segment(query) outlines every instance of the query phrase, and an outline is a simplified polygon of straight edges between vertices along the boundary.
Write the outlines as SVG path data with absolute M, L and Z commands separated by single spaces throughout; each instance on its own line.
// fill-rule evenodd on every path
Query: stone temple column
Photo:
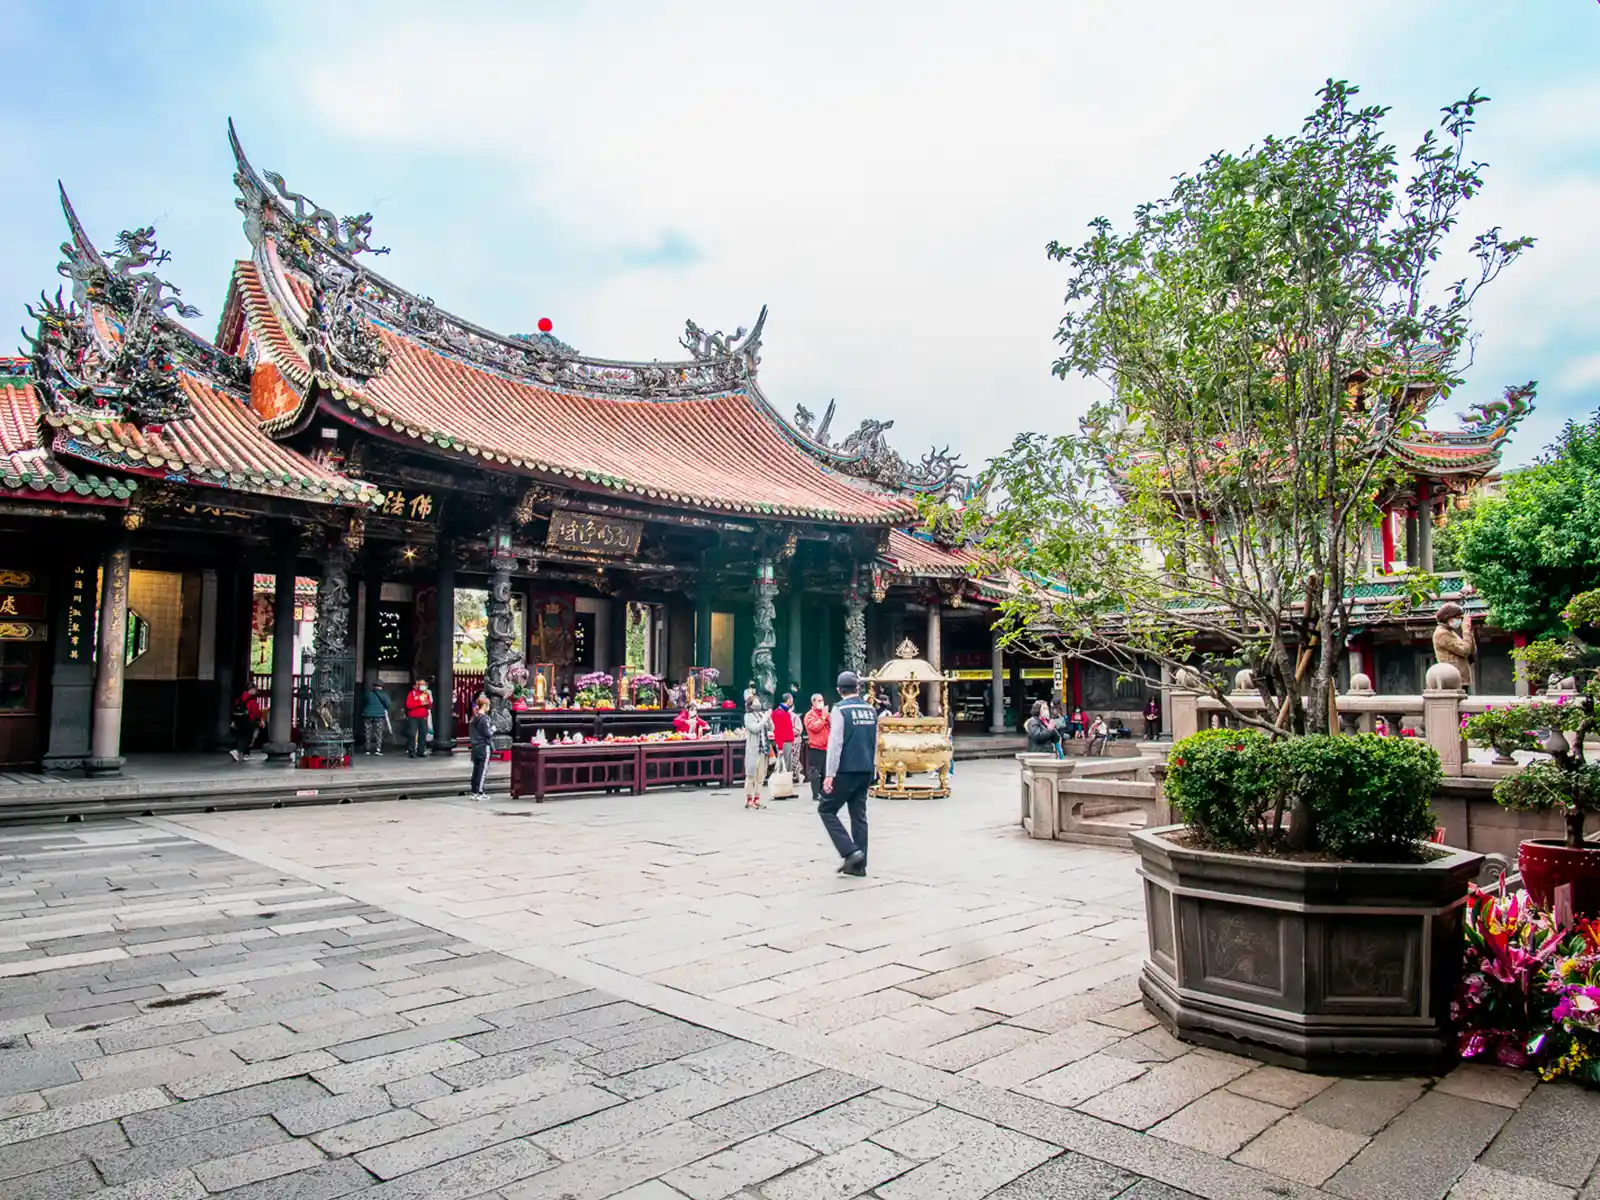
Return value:
M 866 600 L 857 588 L 853 587 L 847 594 L 845 605 L 844 668 L 861 676 L 866 673 Z
M 778 592 L 773 558 L 763 554 L 758 560 L 753 613 L 755 636 L 751 662 L 751 672 L 758 694 L 770 709 L 777 684 L 773 653 L 776 642 L 775 622 L 776 618 L 775 598 Z
M 268 741 L 265 749 L 268 760 L 287 764 L 293 752 L 292 731 L 295 622 L 294 618 L 296 573 L 298 561 L 297 548 L 290 542 L 280 549 L 275 566 L 274 614 L 272 665 L 268 723 Z
M 455 704 L 453 666 L 455 617 L 454 612 L 455 566 L 453 547 L 449 541 L 441 537 L 437 549 L 438 563 L 435 606 L 436 620 L 437 668 L 434 732 L 431 751 L 436 755 L 451 755 L 455 747 Z
M 490 717 L 493 733 L 493 748 L 499 752 L 511 746 L 512 721 L 509 700 L 511 689 L 509 671 L 521 657 L 513 648 L 513 621 L 510 604 L 512 572 L 517 561 L 510 551 L 510 531 L 497 528 L 490 538 L 491 553 L 487 607 L 486 661 L 484 692 L 491 704 Z M 621 604 L 620 600 L 613 599 L 613 604 Z
M 349 755 L 353 742 L 351 715 L 356 684 L 349 639 L 350 606 L 349 571 L 352 555 L 345 542 L 337 538 L 321 554 L 315 634 L 315 663 L 311 685 L 311 713 L 302 734 L 303 751 L 337 763 Z
M 991 626 L 991 691 L 992 699 L 989 728 L 991 733 L 1003 734 L 1008 731 L 1004 720 L 1005 702 L 1005 679 L 1004 656 L 998 622 Z
M 85 773 L 92 775 L 118 774 L 123 762 L 120 751 L 125 666 L 130 553 L 126 535 L 120 532 L 103 559 L 96 674 L 91 722 L 90 756 L 85 763 Z
M 802 640 L 803 636 L 802 619 L 802 595 L 797 586 L 789 597 L 787 643 L 787 677 L 784 681 L 784 687 L 803 685 L 802 674 Z M 804 712 L 805 697 L 797 694 L 795 700 L 798 711 Z
M 929 663 L 937 670 L 942 670 L 942 608 L 938 600 L 929 602 L 927 613 L 926 656 Z M 940 685 L 932 682 L 929 686 L 929 699 L 924 711 L 931 716 L 943 716 L 940 701 Z

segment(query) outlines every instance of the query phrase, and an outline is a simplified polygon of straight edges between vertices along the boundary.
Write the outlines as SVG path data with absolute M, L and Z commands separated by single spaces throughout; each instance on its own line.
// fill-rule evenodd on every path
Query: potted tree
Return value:
M 1139 207 L 1127 233 L 1098 217 L 1082 243 L 1048 248 L 1069 270 L 1055 373 L 1087 376 L 1105 386 L 1074 436 L 1023 435 L 989 465 L 963 514 L 929 505 L 929 521 L 962 521 L 979 546 L 975 570 L 1007 578 L 1003 638 L 1020 651 L 1072 657 L 1147 688 L 1178 686 L 1213 696 L 1229 723 L 1263 738 L 1263 779 L 1237 767 L 1255 753 L 1253 740 L 1205 744 L 1229 766 L 1215 811 L 1266 804 L 1270 837 L 1239 842 L 1178 827 L 1139 834 L 1151 944 L 1142 982 L 1148 1006 L 1179 1033 L 1303 1065 L 1334 1065 L 1354 1052 L 1434 1060 L 1448 1049 L 1439 1005 L 1461 957 L 1458 907 L 1478 857 L 1418 848 L 1429 833 L 1427 749 L 1414 739 L 1327 740 L 1339 723 L 1334 699 L 1357 618 L 1356 588 L 1371 579 L 1373 535 L 1413 476 L 1404 456 L 1438 398 L 1463 383 L 1474 298 L 1532 243 L 1488 230 L 1471 241 L 1472 272 L 1439 286 L 1430 274 L 1483 176 L 1465 148 L 1484 98 L 1474 93 L 1444 108 L 1440 128 L 1423 136 L 1405 173 L 1382 127 L 1388 109 L 1361 103 L 1355 87 L 1329 80 L 1300 130 L 1236 153 L 1216 153 L 1165 196 Z M 1529 408 L 1530 384 L 1480 416 L 1505 430 Z M 1424 574 L 1391 577 L 1396 605 L 1410 604 L 1436 590 Z
M 1448 1010 L 1462 963 L 1462 904 L 1483 857 L 1434 845 L 1430 800 L 1441 777 L 1437 753 L 1425 741 L 1367 735 L 1315 735 L 1281 740 L 1253 730 L 1204 730 L 1175 745 L 1168 761 L 1164 792 L 1185 823 L 1133 834 L 1145 882 L 1151 949 L 1140 980 L 1148 1007 L 1182 1038 L 1303 1069 L 1428 1069 L 1454 1053 Z
M 1517 653 L 1524 673 L 1550 677 L 1570 685 L 1523 704 L 1470 717 L 1462 727 L 1470 740 L 1499 749 L 1504 745 L 1540 752 L 1547 756 L 1498 781 L 1494 793 L 1497 802 L 1512 810 L 1553 812 L 1562 818 L 1564 837 L 1525 840 L 1519 845 L 1518 862 L 1524 885 L 1537 905 L 1550 907 L 1560 886 L 1570 886 L 1574 912 L 1600 916 L 1600 846 L 1586 840 L 1588 814 L 1600 811 L 1600 765 L 1588 761 L 1586 740 L 1597 728 L 1595 707 L 1600 688 L 1596 651 L 1589 640 L 1600 616 L 1600 590 L 1576 595 L 1561 613 L 1575 637 L 1540 639 Z

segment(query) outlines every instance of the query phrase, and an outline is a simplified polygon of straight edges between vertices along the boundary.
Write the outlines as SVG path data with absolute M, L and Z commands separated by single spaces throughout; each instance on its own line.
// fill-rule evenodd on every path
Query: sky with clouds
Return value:
M 8 185 L 0 195 L 0 312 L 22 325 L 26 301 L 58 283 L 58 177 L 102 246 L 122 228 L 153 223 L 174 258 L 167 271 L 213 330 L 232 260 L 245 252 L 224 128 L 231 115 L 254 162 L 338 213 L 372 210 L 382 273 L 481 324 L 517 333 L 550 316 L 558 335 L 587 353 L 620 358 L 676 358 L 685 317 L 730 330 L 768 305 L 762 387 L 784 413 L 838 399 L 840 428 L 870 415 L 896 421 L 891 438 L 905 453 L 948 442 L 977 464 L 1022 430 L 1068 431 L 1098 385 L 1050 376 L 1065 274 L 1043 251 L 1050 239 L 1075 240 L 1100 213 L 1119 223 L 1215 149 L 1242 149 L 1267 132 L 1292 133 L 1327 76 L 1358 82 L 1367 101 L 1394 106 L 1388 129 L 1407 151 L 1445 103 L 1477 87 L 1490 96 L 1473 150 L 1491 166 L 1465 226 L 1537 236 L 1537 248 L 1477 303 L 1480 340 L 1469 380 L 1432 423 L 1517 381 L 1540 380 L 1539 408 L 1515 439 L 1507 462 L 1530 459 L 1564 422 L 1600 408 L 1600 4 L 1592 0 L 1343 0 L 1338 4 L 1079 0 L 843 3 L 405 3 L 0 2 L 8 46 L 0 116 Z

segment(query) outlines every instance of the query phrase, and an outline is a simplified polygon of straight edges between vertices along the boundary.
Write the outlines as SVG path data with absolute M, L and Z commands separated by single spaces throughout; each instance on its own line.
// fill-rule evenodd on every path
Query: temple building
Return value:
M 726 694 L 827 691 L 837 670 L 883 660 L 908 635 L 936 661 L 947 643 L 983 660 L 985 709 L 964 700 L 964 716 L 987 728 L 1005 720 L 989 709 L 1018 669 L 993 651 L 986 585 L 969 577 L 965 553 L 917 531 L 920 496 L 961 494 L 971 483 L 947 452 L 909 463 L 888 447 L 884 423 L 867 421 L 841 440 L 803 408 L 786 422 L 756 382 L 766 315 L 729 336 L 687 322 L 681 362 L 628 362 L 581 355 L 551 332 L 502 336 L 454 315 L 374 272 L 369 216 L 340 219 L 249 162 L 229 125 L 248 254 L 235 264 L 213 343 L 178 322 L 198 315 L 158 273 L 166 258 L 150 228 L 128 231 L 102 253 L 61 194 L 68 230 L 60 271 L 69 284 L 28 311 L 37 326 L 28 356 L 0 361 L 0 766 L 116 772 L 126 753 L 203 751 L 226 745 L 233 699 L 253 680 L 269 703 L 268 757 L 332 763 L 350 752 L 358 693 L 374 679 L 401 690 L 422 677 L 453 711 L 485 692 L 500 740 L 510 737 L 512 698 L 571 699 L 580 676 L 604 671 L 621 692 L 639 675 L 674 683 L 714 668 Z M 434 750 L 451 751 L 457 722 L 438 721 Z

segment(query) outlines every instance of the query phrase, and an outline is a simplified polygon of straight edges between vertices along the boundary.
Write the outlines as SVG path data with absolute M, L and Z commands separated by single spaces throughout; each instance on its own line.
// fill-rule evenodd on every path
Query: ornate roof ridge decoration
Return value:
M 258 256 L 269 240 L 278 246 L 286 266 L 303 273 L 313 289 L 326 291 L 321 307 L 331 321 L 320 337 L 332 375 L 359 381 L 382 373 L 382 357 L 356 335 L 362 318 L 431 348 L 533 385 L 627 399 L 666 400 L 719 395 L 738 390 L 754 380 L 765 308 L 751 331 L 739 330 L 730 338 L 687 321 L 683 343 L 693 357 L 676 363 L 614 360 L 580 354 L 558 338 L 500 334 L 441 309 L 431 298 L 408 290 L 355 261 L 359 253 L 388 253 L 370 246 L 371 213 L 340 218 L 289 189 L 279 174 L 257 171 L 246 156 L 231 118 L 228 129 L 245 232 Z M 290 331 L 311 346 L 319 337 L 309 329 Z M 308 313 L 308 327 L 318 318 Z
M 137 489 L 137 482 L 115 476 L 81 475 L 65 467 L 50 451 L 43 438 L 40 403 L 32 360 L 22 357 L 0 357 L 0 494 L 11 496 L 37 496 L 41 499 L 124 505 Z
M 793 425 L 802 445 L 816 456 L 845 473 L 896 491 L 930 495 L 948 499 L 970 499 L 977 489 L 975 481 L 965 473 L 965 464 L 946 447 L 934 447 L 917 463 L 909 462 L 890 447 L 884 435 L 895 422 L 867 419 L 836 445 L 829 440 L 829 430 L 836 411 L 836 401 L 831 399 L 821 421 L 814 424 L 814 415 L 803 405 L 797 405 Z
M 36 334 L 22 333 L 32 350 L 39 393 L 50 413 L 76 413 L 90 419 L 125 419 L 143 428 L 189 417 L 191 409 L 177 374 L 185 366 L 193 367 L 231 389 L 248 389 L 248 372 L 243 363 L 206 343 L 172 318 L 199 316 L 199 310 L 182 301 L 180 289 L 158 276 L 155 268 L 170 261 L 170 253 L 158 247 L 153 226 L 121 231 L 108 259 L 91 242 L 62 186 L 58 183 L 61 204 L 71 236 L 61 247 L 63 257 L 57 271 L 72 284 L 72 298 L 66 301 L 59 287 L 53 299 L 41 291 L 39 307 L 26 309 L 37 324 Z

